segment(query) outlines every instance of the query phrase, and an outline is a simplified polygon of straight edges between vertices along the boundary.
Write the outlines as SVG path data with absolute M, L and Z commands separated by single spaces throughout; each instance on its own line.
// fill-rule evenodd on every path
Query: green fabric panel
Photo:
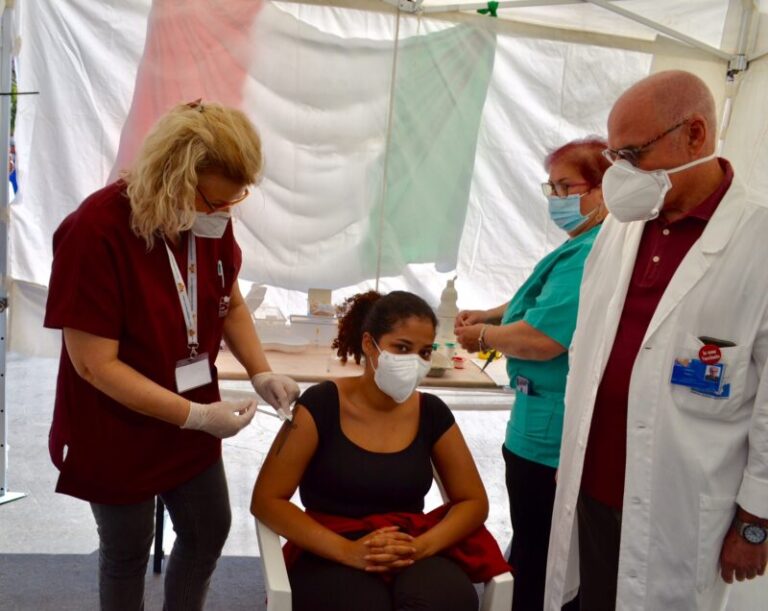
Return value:
M 406 264 L 434 262 L 440 270 L 454 269 L 467 208 L 480 121 L 492 73 L 495 54 L 495 35 L 475 27 L 462 25 L 436 33 L 401 41 L 398 58 L 385 196 L 371 211 L 366 253 L 375 265 L 383 208 L 382 255 L 381 276 L 398 275 Z

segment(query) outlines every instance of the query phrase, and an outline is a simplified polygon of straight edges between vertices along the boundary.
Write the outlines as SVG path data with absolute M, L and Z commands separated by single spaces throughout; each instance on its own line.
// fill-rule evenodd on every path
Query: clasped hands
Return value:
M 399 531 L 399 526 L 388 526 L 376 530 L 355 541 L 351 541 L 351 563 L 354 567 L 370 572 L 383 573 L 394 572 L 412 565 L 420 556 L 420 549 L 416 538 L 404 532 Z
M 454 333 L 460 346 L 469 352 L 476 352 L 480 350 L 479 342 L 479 338 L 483 325 L 486 321 L 487 313 L 481 310 L 461 310 L 456 317 L 454 327 Z

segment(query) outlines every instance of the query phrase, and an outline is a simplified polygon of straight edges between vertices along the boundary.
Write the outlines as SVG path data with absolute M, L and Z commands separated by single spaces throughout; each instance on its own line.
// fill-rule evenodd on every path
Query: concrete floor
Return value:
M 0 611 L 89 611 L 98 609 L 97 568 L 97 537 L 89 506 L 84 502 L 53 492 L 57 474 L 48 457 L 47 444 L 57 368 L 57 360 L 8 355 L 6 401 L 8 419 L 9 462 L 8 479 L 10 491 L 26 492 L 26 497 L 0 506 Z M 251 491 L 257 472 L 279 423 L 276 419 L 258 414 L 251 426 L 234 438 L 225 441 L 224 453 L 233 512 L 232 530 L 211 584 L 207 608 L 213 611 L 265 610 L 264 588 L 257 557 L 259 553 L 252 518 L 248 510 Z M 488 528 L 504 549 L 511 536 L 500 448 L 505 430 L 507 411 L 454 411 L 455 415 L 473 453 L 491 501 Z M 768 577 L 734 588 L 728 611 L 768 611 Z M 151 611 L 162 609 L 162 576 L 153 575 L 149 568 L 146 582 L 146 610 Z M 445 397 L 451 405 L 472 403 L 465 395 Z M 165 550 L 170 550 L 173 535 L 168 522 Z M 433 490 L 427 504 L 432 507 L 439 503 L 439 496 Z M 241 383 L 227 383 L 227 387 L 236 390 L 249 388 Z M 503 404 L 507 398 L 497 396 L 483 401 Z

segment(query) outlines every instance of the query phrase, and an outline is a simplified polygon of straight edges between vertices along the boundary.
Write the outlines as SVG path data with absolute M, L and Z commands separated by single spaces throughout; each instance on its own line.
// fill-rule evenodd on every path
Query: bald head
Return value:
M 714 151 L 717 123 L 714 98 L 706 84 L 698 77 L 691 73 L 678 70 L 671 70 L 654 74 L 634 84 L 621 95 L 612 108 L 608 121 L 608 129 L 609 133 L 634 124 L 655 130 L 660 132 L 695 114 L 699 115 L 707 125 L 707 140 L 704 152 L 708 154 Z

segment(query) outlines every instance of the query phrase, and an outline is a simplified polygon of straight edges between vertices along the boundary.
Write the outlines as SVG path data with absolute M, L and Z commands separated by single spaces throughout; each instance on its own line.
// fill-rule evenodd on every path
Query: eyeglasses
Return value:
M 649 147 L 660 140 L 664 137 L 688 122 L 688 119 L 686 118 L 647 142 L 639 146 L 631 146 L 618 149 L 612 149 L 608 148 L 602 151 L 603 156 L 612 163 L 614 163 L 619 160 L 626 160 L 633 166 L 637 166 L 641 157 Z
M 546 198 L 555 195 L 559 197 L 564 197 L 568 196 L 572 188 L 584 186 L 588 187 L 591 185 L 586 182 L 579 182 L 571 183 L 561 182 L 553 183 L 549 181 L 541 183 L 542 192 Z
M 211 202 L 204 194 L 198 185 L 196 189 L 206 205 L 213 211 L 215 211 L 231 207 L 244 201 L 249 196 L 249 191 L 246 187 L 242 194 L 231 200 L 227 201 L 223 201 Z

